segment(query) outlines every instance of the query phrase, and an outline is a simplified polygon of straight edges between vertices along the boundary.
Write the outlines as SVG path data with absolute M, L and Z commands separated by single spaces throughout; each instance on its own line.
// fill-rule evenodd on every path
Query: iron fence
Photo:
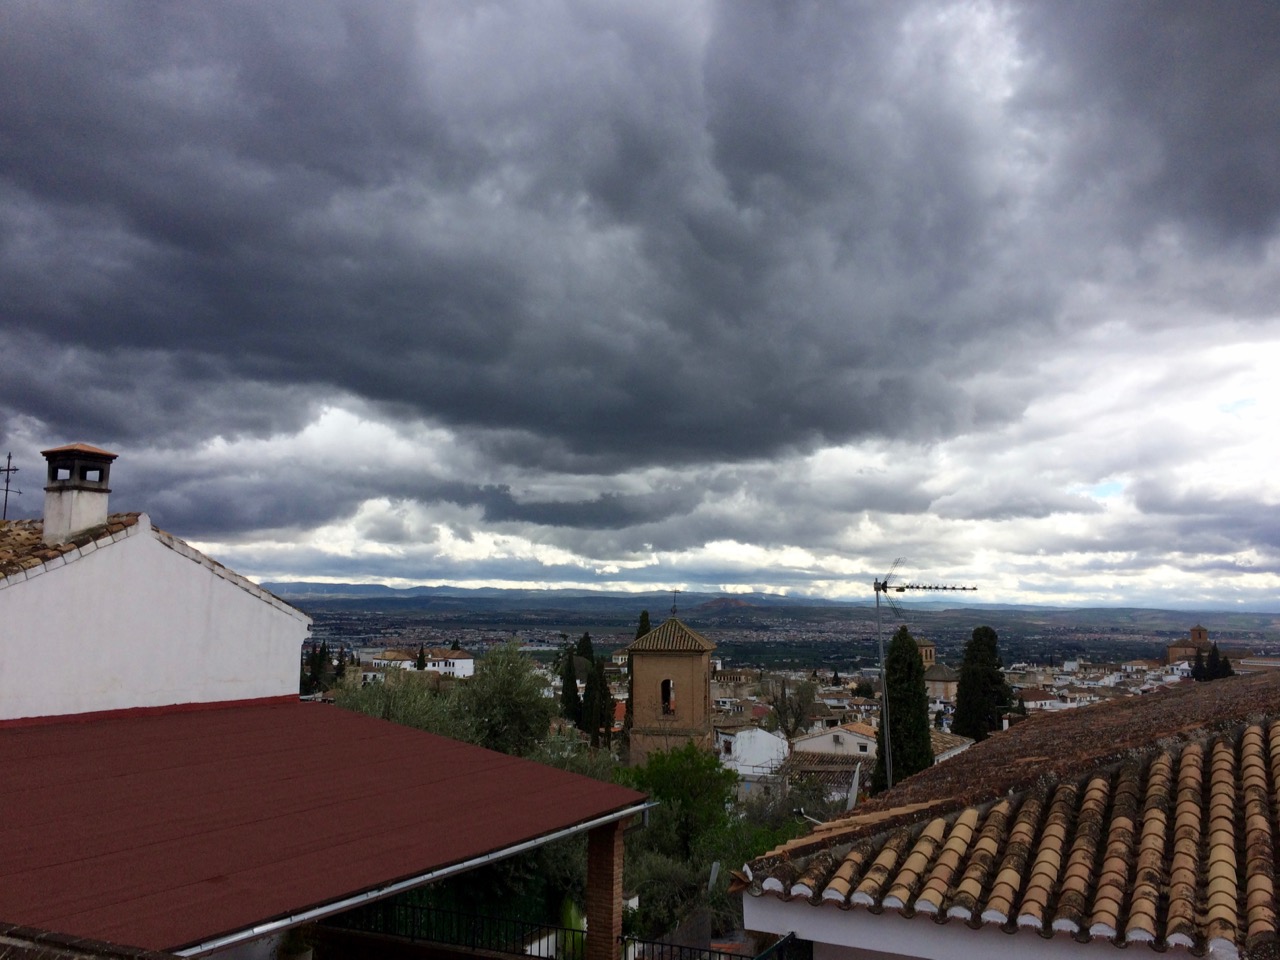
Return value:
M 585 935 L 583 931 L 527 921 L 482 916 L 392 901 L 380 901 L 325 921 L 335 926 L 361 932 L 383 934 L 471 949 L 558 960 L 581 960 L 585 952 Z
M 620 940 L 623 946 L 623 960 L 754 960 L 753 955 L 687 946 L 657 941 L 650 941 L 624 935 Z

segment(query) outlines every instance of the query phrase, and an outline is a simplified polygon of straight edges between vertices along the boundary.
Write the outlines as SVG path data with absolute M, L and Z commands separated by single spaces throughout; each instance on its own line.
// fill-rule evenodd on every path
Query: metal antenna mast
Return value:
M 7 508 L 11 486 L 11 475 L 19 471 L 19 468 L 12 466 L 12 457 L 11 452 L 6 454 L 6 466 L 0 469 L 0 473 L 4 473 L 4 483 L 3 510 L 0 514 L 0 520 L 7 520 Z M 21 495 L 22 490 L 13 490 L 16 494 Z
M 677 597 L 680 589 L 672 589 L 673 601 L 671 608 L 671 616 L 675 617 L 677 613 Z
M 936 591 L 977 591 L 977 586 L 958 586 L 939 584 L 889 583 L 894 574 L 903 562 L 903 558 L 897 558 L 889 570 L 881 580 L 873 580 L 873 588 L 875 596 L 877 637 L 880 662 L 880 675 L 884 760 L 886 776 L 886 789 L 891 788 L 894 782 L 893 775 L 889 697 L 886 674 L 886 658 L 881 625 L 881 593 L 895 615 L 900 619 L 905 619 L 889 594 L 905 592 L 909 590 Z

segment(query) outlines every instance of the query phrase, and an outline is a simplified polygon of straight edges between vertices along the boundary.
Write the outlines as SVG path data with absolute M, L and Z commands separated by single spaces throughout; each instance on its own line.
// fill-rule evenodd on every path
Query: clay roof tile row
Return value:
M 43 520 L 21 520 L 0 522 L 0 579 L 54 562 L 60 562 L 78 554 L 86 547 L 100 540 L 112 538 L 138 523 L 140 513 L 121 513 L 110 515 L 105 523 L 87 530 L 68 541 L 57 545 L 48 545 L 43 542 Z
M 858 816 L 816 829 L 808 846 L 796 841 L 748 864 L 747 891 L 876 911 L 891 910 L 980 924 L 1111 940 L 1118 945 L 1146 943 L 1159 949 L 1180 945 L 1195 950 L 1227 946 L 1248 956 L 1269 956 L 1280 950 L 1275 877 L 1275 835 L 1280 823 L 1280 681 L 1248 679 L 1235 691 L 1200 691 L 1183 698 L 1182 710 L 1136 702 L 1130 720 L 1141 728 L 1148 711 L 1183 719 L 1171 737 L 1146 735 L 1146 746 L 1097 756 L 1092 764 L 1076 759 L 1076 773 L 1056 772 L 984 801 L 945 810 L 941 798 L 924 802 L 908 780 L 898 792 L 916 801 L 879 811 L 860 808 Z M 1238 718 L 1231 723 L 1200 701 L 1217 696 L 1232 704 Z M 1023 747 L 1040 750 L 1040 735 L 1028 738 Z M 1034 752 L 1028 756 L 1043 766 L 1051 758 Z M 964 755 L 977 755 L 989 740 Z

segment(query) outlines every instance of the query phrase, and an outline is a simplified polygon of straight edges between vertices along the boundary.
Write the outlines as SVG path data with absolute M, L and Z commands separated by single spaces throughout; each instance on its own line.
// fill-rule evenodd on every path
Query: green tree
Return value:
M 431 675 L 405 670 L 389 669 L 385 681 L 362 685 L 359 672 L 353 670 L 335 692 L 335 703 L 340 707 L 411 727 L 469 742 L 480 742 L 480 733 L 455 694 L 441 690 Z
M 583 715 L 583 707 L 577 684 L 576 657 L 574 650 L 571 646 L 564 657 L 560 676 L 561 682 L 561 696 L 560 701 L 561 715 L 576 726 L 581 726 Z
M 933 759 L 929 729 L 928 697 L 924 677 L 923 663 L 914 639 L 904 624 L 895 634 L 886 653 L 884 698 L 888 706 L 890 721 L 890 746 L 894 784 L 932 765 Z M 872 792 L 883 790 L 888 784 L 885 760 L 884 725 L 882 721 L 877 734 L 877 758 L 872 780 Z
M 721 765 L 714 753 L 691 742 L 676 749 L 651 753 L 644 765 L 624 771 L 625 779 L 636 789 L 647 793 L 661 805 L 651 812 L 648 844 L 661 853 L 686 861 L 691 859 L 698 838 L 724 824 L 728 818 L 727 808 L 737 783 L 737 774 Z
M 870 680 L 864 679 L 859 679 L 854 686 L 853 692 L 856 697 L 867 699 L 873 699 L 875 695 L 875 691 L 874 686 Z
M 593 644 L 589 632 L 584 632 L 577 645 L 576 651 L 577 655 L 594 664 L 595 658 Z
M 816 685 L 811 681 L 801 681 L 789 691 L 786 678 L 782 678 L 778 693 L 769 698 L 775 728 L 789 740 L 793 739 L 806 731 L 814 717 L 816 702 Z
M 639 639 L 651 631 L 650 620 L 650 616 L 648 610 L 642 610 L 635 635 L 635 639 Z
M 1197 649 L 1196 656 L 1191 672 L 1191 678 L 1197 682 L 1202 682 L 1209 679 L 1202 650 Z
M 420 645 L 415 661 L 415 670 L 422 671 L 426 669 L 426 662 L 425 645 Z
M 592 747 L 598 747 L 603 743 L 609 743 L 613 716 L 613 699 L 604 671 L 604 664 L 601 660 L 594 663 L 587 680 L 582 706 L 583 720 L 582 726 L 589 734 Z
M 1011 706 L 1012 694 L 1002 671 L 1002 662 L 998 652 L 998 635 L 990 626 L 980 626 L 973 631 L 971 638 L 966 644 L 957 687 L 956 705 L 951 727 L 953 733 L 980 741 L 1001 726 L 1000 714 Z
M 831 682 L 831 686 L 839 686 L 841 682 L 839 674 L 837 668 L 833 668 Z
M 550 721 L 555 712 L 554 702 L 543 695 L 544 683 L 535 671 L 533 662 L 521 652 L 517 642 L 510 642 L 492 649 L 477 662 L 475 674 L 460 690 L 459 700 L 479 734 L 478 742 L 491 749 L 523 757 L 533 751 L 548 734 Z
M 462 648 L 459 640 L 455 638 L 452 643 L 450 649 L 453 651 L 460 651 Z

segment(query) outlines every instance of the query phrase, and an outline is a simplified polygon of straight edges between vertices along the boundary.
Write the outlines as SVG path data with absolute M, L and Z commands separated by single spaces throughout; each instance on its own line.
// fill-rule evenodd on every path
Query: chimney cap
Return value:
M 83 442 L 78 442 L 40 451 L 41 455 L 47 458 L 51 455 L 72 454 L 78 453 L 113 460 L 117 458 L 117 454 Z

